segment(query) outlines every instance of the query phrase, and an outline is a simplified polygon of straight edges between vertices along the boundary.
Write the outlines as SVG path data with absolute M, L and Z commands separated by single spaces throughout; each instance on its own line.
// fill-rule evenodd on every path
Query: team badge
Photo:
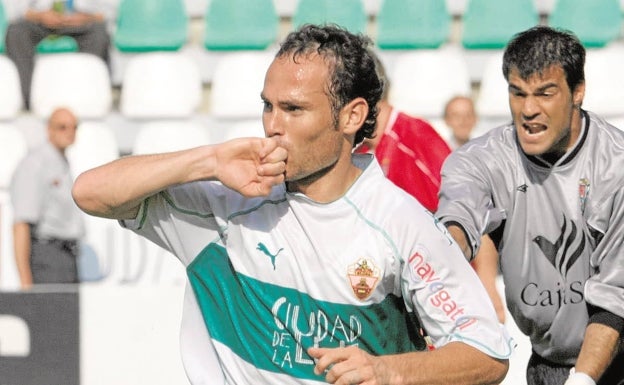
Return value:
M 359 300 L 364 300 L 370 296 L 376 285 L 380 277 L 380 269 L 375 266 L 373 262 L 364 258 L 361 258 L 355 263 L 349 266 L 347 271 L 350 284 L 355 295 Z
M 585 210 L 586 201 L 590 191 L 590 184 L 588 179 L 586 178 L 581 178 L 579 181 L 579 202 L 582 214 Z

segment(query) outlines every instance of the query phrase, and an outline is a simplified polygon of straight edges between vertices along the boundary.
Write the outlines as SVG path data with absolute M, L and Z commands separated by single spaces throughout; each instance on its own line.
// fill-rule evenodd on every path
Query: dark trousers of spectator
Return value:
M 100 56 L 108 65 L 109 61 L 109 53 L 110 39 L 104 22 L 93 23 L 79 27 L 51 29 L 24 19 L 20 19 L 9 24 L 6 33 L 6 42 L 5 47 L 7 56 L 14 62 L 18 70 L 25 108 L 29 109 L 30 103 L 31 82 L 35 61 L 35 49 L 38 43 L 50 34 L 70 36 L 76 40 L 80 51 Z
M 56 239 L 50 240 L 33 239 L 31 245 L 31 254 L 30 265 L 34 284 L 61 283 L 78 283 L 77 259 L 79 251 L 78 242 L 74 241 L 60 240 Z
M 527 385 L 563 385 L 568 377 L 572 366 L 559 365 L 546 360 L 533 352 L 530 358 L 527 368 Z M 614 358 L 610 366 L 597 383 L 597 385 L 624 385 L 624 349 L 621 348 L 619 353 Z

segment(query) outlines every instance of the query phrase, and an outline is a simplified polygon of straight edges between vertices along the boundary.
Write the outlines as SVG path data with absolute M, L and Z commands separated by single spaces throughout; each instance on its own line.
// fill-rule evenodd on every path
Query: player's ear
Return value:
M 582 104 L 584 98 L 585 90 L 585 83 L 584 81 L 580 83 L 579 83 L 573 91 L 572 95 L 573 101 L 573 103 L 576 108 L 580 108 Z
M 351 135 L 356 133 L 364 123 L 368 115 L 369 108 L 367 103 L 364 98 L 359 97 L 354 99 L 342 108 L 339 123 L 343 133 Z

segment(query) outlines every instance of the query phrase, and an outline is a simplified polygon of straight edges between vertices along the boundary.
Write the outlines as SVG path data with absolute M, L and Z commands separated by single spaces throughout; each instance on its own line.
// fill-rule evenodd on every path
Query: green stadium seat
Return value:
M 451 18 L 444 1 L 436 0 L 383 0 L 377 15 L 377 32 L 376 41 L 379 49 L 435 49 L 447 42 L 450 34 Z
M 116 48 L 123 52 L 175 51 L 179 50 L 188 40 L 188 18 L 183 0 L 122 0 L 117 11 L 116 29 L 113 37 L 113 41 Z
M 587 48 L 592 48 L 603 47 L 609 43 L 619 38 L 622 24 L 622 13 L 619 0 L 595 0 L 589 1 L 567 0 L 557 0 L 554 7 L 548 19 L 548 24 L 553 27 L 566 29 L 575 33 Z
M 36 52 L 39 54 L 61 53 L 72 52 L 77 52 L 79 49 L 78 45 L 75 39 L 69 36 L 52 34 L 48 36 L 39 42 L 36 47 Z
M 0 1 L 0 53 L 4 53 L 5 49 L 5 36 L 7 25 L 7 19 L 4 7 L 2 1 Z
M 505 46 L 512 36 L 539 23 L 539 17 L 532 0 L 470 0 L 463 16 L 462 22 L 463 28 L 461 42 L 465 49 L 501 49 Z
M 367 15 L 362 0 L 299 0 L 292 18 L 292 23 L 293 27 L 297 28 L 304 24 L 336 24 L 354 33 L 366 33 L 367 23 Z
M 279 29 L 279 18 L 272 0 L 211 0 L 205 13 L 204 47 L 209 50 L 261 50 L 265 49 L 277 41 Z

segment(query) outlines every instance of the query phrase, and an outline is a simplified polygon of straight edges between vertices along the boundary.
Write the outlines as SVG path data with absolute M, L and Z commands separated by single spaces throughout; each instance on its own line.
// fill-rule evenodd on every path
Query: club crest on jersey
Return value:
M 590 191 L 590 184 L 588 179 L 586 178 L 581 178 L 579 181 L 579 202 L 582 214 L 585 210 L 586 201 Z
M 347 273 L 350 285 L 356 297 L 361 300 L 365 300 L 370 296 L 376 285 L 380 277 L 380 269 L 374 265 L 372 261 L 361 257 L 356 263 L 349 265 Z

